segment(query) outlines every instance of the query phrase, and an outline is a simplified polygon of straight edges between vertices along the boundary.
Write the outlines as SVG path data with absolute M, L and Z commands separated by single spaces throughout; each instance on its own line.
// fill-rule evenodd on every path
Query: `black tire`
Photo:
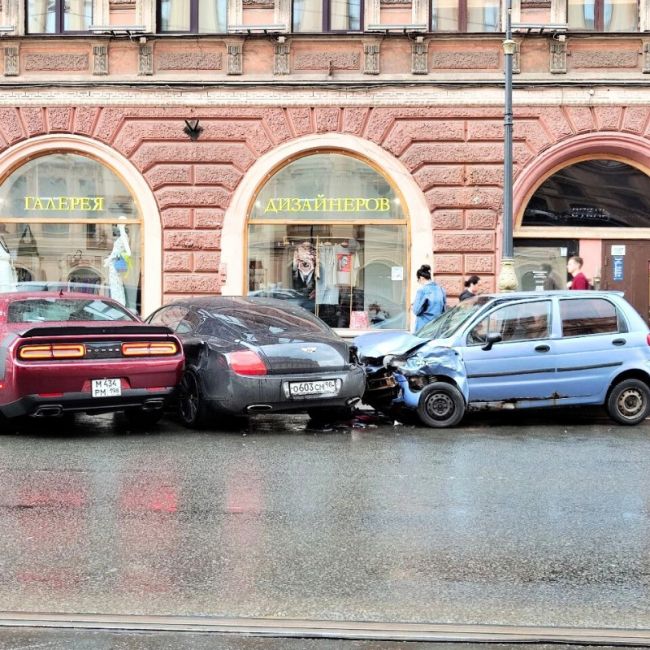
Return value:
M 646 383 L 638 379 L 626 379 L 615 385 L 610 392 L 606 404 L 606 408 L 609 415 L 613 420 L 620 424 L 627 425 L 634 425 L 638 424 L 647 418 L 650 414 L 650 389 Z
M 420 420 L 427 426 L 435 428 L 442 428 L 456 426 L 462 419 L 465 412 L 465 402 L 462 394 L 454 385 L 443 382 L 435 382 L 428 385 L 422 390 L 417 410 Z
M 145 410 L 138 408 L 132 408 L 125 410 L 124 414 L 128 423 L 133 426 L 139 428 L 146 428 L 154 426 L 163 418 L 163 409 L 149 410 Z
M 178 401 L 178 413 L 181 421 L 187 428 L 198 429 L 203 428 L 207 423 L 209 413 L 209 409 L 202 395 L 198 377 L 193 371 L 185 371 L 182 378 L 179 388 Z
M 354 409 L 351 407 L 321 407 L 308 409 L 307 412 L 311 420 L 318 423 L 333 423 L 351 420 L 354 414 Z

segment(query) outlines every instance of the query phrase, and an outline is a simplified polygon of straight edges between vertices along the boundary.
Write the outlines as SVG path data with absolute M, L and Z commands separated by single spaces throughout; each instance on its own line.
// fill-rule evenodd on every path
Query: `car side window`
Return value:
M 481 321 L 469 332 L 467 341 L 469 345 L 485 344 L 488 334 L 500 334 L 503 342 L 521 341 L 548 338 L 550 331 L 551 302 L 549 300 L 533 302 L 521 303 L 502 306 L 494 311 Z
M 608 300 L 601 298 L 582 298 L 560 300 L 560 312 L 562 324 L 562 337 L 568 337 L 614 333 L 619 333 L 619 319 L 615 305 Z
M 149 322 L 152 325 L 167 327 L 175 331 L 179 324 L 188 312 L 188 308 L 180 305 L 172 305 L 162 309 L 155 313 Z
M 195 331 L 199 326 L 201 324 L 202 320 L 199 315 L 194 312 L 190 310 L 179 324 L 176 330 L 177 334 L 188 334 Z

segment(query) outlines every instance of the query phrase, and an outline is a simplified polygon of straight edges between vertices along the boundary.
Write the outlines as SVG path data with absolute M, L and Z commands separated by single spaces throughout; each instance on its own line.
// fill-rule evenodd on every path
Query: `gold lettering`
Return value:
M 34 205 L 33 209 L 36 210 L 43 210 L 43 206 L 42 201 L 40 197 L 34 197 Z
M 390 209 L 390 203 L 388 198 L 387 197 L 383 197 L 379 199 L 379 210 L 382 211 L 389 211 Z
M 291 200 L 291 207 L 290 211 L 295 212 L 300 212 L 301 210 L 301 200 L 298 198 L 294 198 L 292 199 Z
M 82 197 L 80 201 L 80 210 L 85 211 L 89 211 L 91 210 L 90 199 L 87 197 Z
M 313 211 L 312 205 L 312 201 L 308 199 L 304 199 L 302 202 L 302 211 Z
M 104 209 L 104 197 L 94 197 L 94 205 L 93 210 L 96 211 L 103 211 Z
M 24 197 L 25 203 L 24 209 L 27 211 L 32 209 L 30 206 L 30 199 L 33 197 L 26 196 Z
M 344 201 L 344 211 L 349 212 L 355 211 L 354 210 L 354 203 L 355 205 L 354 199 L 350 198 L 345 198 Z
M 325 209 L 325 198 L 323 194 L 318 194 L 315 200 L 314 205 L 314 210 L 320 212 L 324 211 Z
M 291 207 L 290 206 L 291 200 L 288 198 L 282 198 L 278 200 L 279 202 L 279 210 L 282 211 L 291 211 Z
M 52 197 L 48 197 L 45 209 L 47 210 L 56 211 L 57 209 L 54 199 Z
M 367 207 L 368 211 L 377 211 L 378 209 L 379 202 L 377 198 L 371 198 L 367 200 Z M 371 206 L 371 202 L 374 202 L 374 207 Z
M 275 205 L 274 199 L 269 199 L 266 206 L 265 211 L 265 213 L 270 212 L 277 212 L 278 211 Z
M 361 198 L 357 198 L 356 201 L 356 206 L 355 211 L 358 212 L 365 210 L 367 203 L 367 199 Z
M 81 197 L 70 197 L 70 211 L 74 211 L 77 210 L 81 202 Z
M 70 209 L 69 202 L 69 198 L 67 197 L 58 197 L 58 210 L 63 211 L 69 211 Z

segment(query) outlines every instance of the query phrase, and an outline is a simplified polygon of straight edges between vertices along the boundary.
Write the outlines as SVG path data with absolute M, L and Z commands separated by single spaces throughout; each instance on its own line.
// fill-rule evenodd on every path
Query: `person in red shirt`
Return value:
M 571 256 L 567 263 L 567 269 L 569 273 L 573 278 L 567 285 L 570 290 L 589 290 L 589 283 L 587 277 L 583 274 L 581 270 L 584 262 L 582 258 L 578 256 Z

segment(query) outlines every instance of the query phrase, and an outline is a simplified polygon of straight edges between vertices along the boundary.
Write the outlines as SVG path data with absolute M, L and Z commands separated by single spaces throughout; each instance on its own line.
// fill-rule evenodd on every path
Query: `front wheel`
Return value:
M 198 377 L 192 371 L 186 371 L 183 375 L 179 389 L 178 408 L 179 416 L 183 424 L 189 428 L 199 429 L 206 425 L 209 410 L 201 393 Z
M 422 390 L 417 410 L 420 420 L 427 426 L 435 428 L 442 428 L 456 426 L 462 419 L 465 412 L 465 405 L 463 395 L 454 385 L 443 382 L 435 382 L 428 385 Z
M 646 383 L 638 379 L 628 379 L 622 381 L 614 386 L 609 395 L 606 405 L 609 416 L 618 423 L 625 425 L 635 425 L 646 419 L 650 413 L 650 389 Z

